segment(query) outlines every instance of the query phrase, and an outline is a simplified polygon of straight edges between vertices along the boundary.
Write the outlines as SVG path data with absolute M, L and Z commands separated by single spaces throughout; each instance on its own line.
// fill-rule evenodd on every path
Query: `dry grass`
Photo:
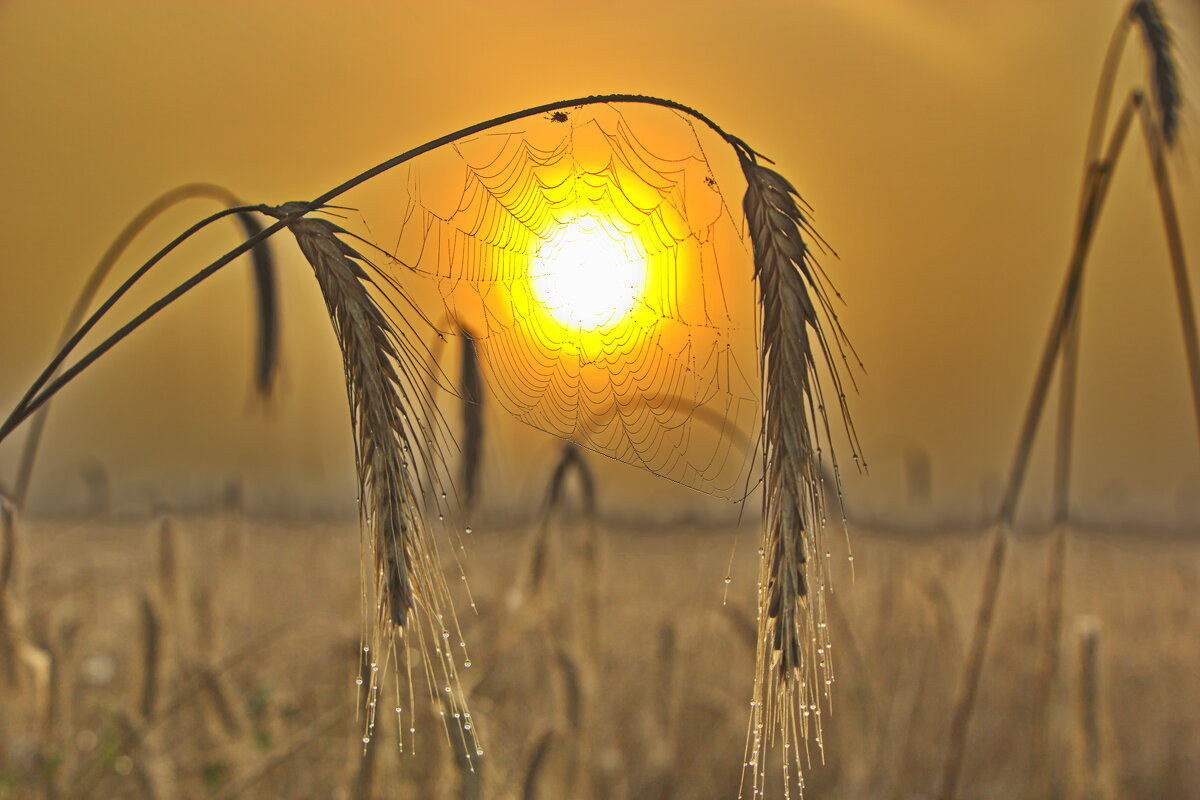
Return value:
M 195 607 L 185 604 L 178 647 L 191 654 L 161 680 L 155 720 L 136 722 L 141 683 L 140 597 L 158 584 L 154 527 L 37 525 L 29 529 L 28 598 L 41 640 L 62 664 L 59 690 L 73 710 L 40 742 L 32 693 L 6 693 L 0 705 L 0 797 L 146 798 L 142 774 L 173 788 L 175 797 L 353 797 L 363 757 L 354 678 L 359 675 L 359 588 L 351 576 L 359 557 L 354 524 L 299 526 L 247 521 L 245 583 L 227 585 L 212 599 L 229 643 L 202 654 Z M 729 798 L 737 795 L 754 645 L 736 630 L 754 617 L 755 555 L 744 547 L 735 561 L 728 606 L 721 606 L 731 531 L 720 529 L 608 529 L 595 663 L 563 648 L 572 610 L 547 606 L 558 618 L 497 647 L 512 619 L 504 610 L 527 530 L 479 527 L 468 546 L 472 579 L 479 615 L 464 619 L 464 634 L 481 647 L 463 681 L 487 744 L 476 798 L 561 798 L 583 796 L 586 774 L 595 798 Z M 1085 777 L 1088 747 L 1100 746 L 1110 785 L 1126 798 L 1186 797 L 1200 782 L 1200 685 L 1195 592 L 1200 586 L 1200 550 L 1194 542 L 1073 531 L 1063 599 L 1067 631 L 1078 631 L 1081 614 L 1100 621 L 1095 647 L 1070 636 L 1061 681 L 1049 694 L 1048 751 L 1036 750 L 1026 731 L 1039 714 L 1027 689 L 1040 667 L 1036 636 L 1043 623 L 1045 540 L 1020 538 L 999 606 L 975 730 L 964 763 L 963 794 L 975 798 L 1041 797 L 1036 776 L 1046 768 L 1066 775 L 1065 792 Z M 965 627 L 985 558 L 984 541 L 969 535 L 937 535 L 919 541 L 854 531 L 862 556 L 852 585 L 843 559 L 834 558 L 838 612 L 829 615 L 841 654 L 832 724 L 825 730 L 826 764 L 806 768 L 807 796 L 814 798 L 928 797 L 935 780 L 962 655 L 955 630 Z M 373 798 L 463 798 L 465 780 L 452 743 L 437 725 L 441 703 L 419 698 L 417 748 L 398 748 L 394 711 L 376 726 L 372 781 L 358 796 Z M 218 562 L 226 519 L 177 519 L 180 588 L 188 597 Z M 220 672 L 247 730 L 234 736 L 207 722 L 214 713 L 201 662 Z M 592 753 L 581 761 L 575 738 L 582 723 L 591 733 Z M 74 618 L 78 629 L 71 656 L 60 631 Z M 566 536 L 582 521 L 570 515 L 561 521 Z M 580 691 L 598 700 L 581 712 Z M 567 554 L 559 567 L 576 569 Z

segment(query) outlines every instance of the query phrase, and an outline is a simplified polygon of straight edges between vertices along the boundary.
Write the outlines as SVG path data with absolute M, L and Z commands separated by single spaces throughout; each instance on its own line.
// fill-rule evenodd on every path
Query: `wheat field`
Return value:
M 224 513 L 139 523 L 47 522 L 24 525 L 23 603 L 33 642 L 51 658 L 46 706 L 9 684 L 0 707 L 0 797 L 725 798 L 738 796 L 754 655 L 754 559 L 743 552 L 725 585 L 733 532 L 728 526 L 649 527 L 596 523 L 596 558 L 584 557 L 590 527 L 567 513 L 555 520 L 541 593 L 526 592 L 532 527 L 478 525 L 466 545 L 465 572 L 477 614 L 456 591 L 471 663 L 463 678 L 485 753 L 476 772 L 464 771 L 433 703 L 419 699 L 416 739 L 405 731 L 403 749 L 387 714 L 364 757 L 355 680 L 360 673 L 358 539 L 355 522 L 288 524 Z M 1031 705 L 1039 676 L 1048 536 L 1017 536 L 965 759 L 962 797 L 1195 797 L 1200 781 L 1200 615 L 1193 601 L 1200 578 L 1200 550 L 1193 541 L 1141 532 L 1071 531 L 1065 587 L 1061 668 L 1049 687 L 1044 715 Z M 830 622 L 837 652 L 833 715 L 826 723 L 825 765 L 814 751 L 805 795 L 820 798 L 929 797 L 934 789 L 984 558 L 984 538 L 976 533 L 903 534 L 855 530 L 855 577 L 837 562 Z M 599 601 L 590 615 L 580 576 L 593 572 Z

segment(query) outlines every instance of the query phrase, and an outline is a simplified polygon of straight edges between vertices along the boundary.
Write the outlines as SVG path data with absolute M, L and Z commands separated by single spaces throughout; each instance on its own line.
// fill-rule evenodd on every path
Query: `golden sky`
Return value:
M 823 262 L 846 301 L 842 320 L 867 367 L 852 405 L 873 475 L 849 480 L 850 502 L 866 512 L 904 511 L 903 454 L 915 444 L 927 448 L 933 463 L 933 509 L 968 514 L 980 508 L 1008 467 L 1027 392 L 1067 258 L 1092 94 L 1120 2 L 870 0 L 793 2 L 526 3 L 8 2 L 0 3 L 0 172 L 6 190 L 0 202 L 0 405 L 7 410 L 46 359 L 82 278 L 124 222 L 151 198 L 184 181 L 217 181 L 254 203 L 310 198 L 379 160 L 470 123 L 548 101 L 605 92 L 649 93 L 692 105 L 769 156 L 815 208 L 817 228 L 841 256 Z M 122 345 L 62 394 L 33 493 L 42 508 L 78 500 L 80 464 L 102 462 L 117 492 L 128 498 L 195 496 L 239 473 L 253 496 L 293 499 L 302 509 L 342 504 L 353 497 L 352 456 L 337 351 L 307 265 L 280 239 L 284 358 L 282 390 L 265 410 L 249 390 L 249 278 L 233 266 Z M 1085 298 L 1076 493 L 1077 507 L 1099 514 L 1148 513 L 1170 520 L 1200 507 L 1200 467 L 1171 283 L 1143 146 L 1134 138 L 1124 154 L 1094 252 Z M 517 497 L 537 495 L 554 454 L 555 440 L 506 424 L 489 445 L 487 465 Z M 1181 152 L 1172 161 L 1188 253 L 1200 260 L 1196 105 L 1186 100 Z M 214 229 L 188 256 L 163 267 L 124 309 L 123 318 L 236 240 L 231 227 Z M 1175 25 L 1187 99 L 1195 95 L 1199 36 L 1194 3 L 1164 2 Z M 211 208 L 197 201 L 168 214 L 137 246 L 123 270 Z M 602 488 L 610 497 L 658 498 L 660 483 L 635 470 L 609 470 Z M 1131 40 L 1122 87 L 1142 78 L 1141 49 Z M 0 480 L 10 484 L 18 442 L 0 445 Z M 683 492 L 667 494 L 682 508 L 695 501 Z M 1035 471 L 1034 498 L 1049 476 Z

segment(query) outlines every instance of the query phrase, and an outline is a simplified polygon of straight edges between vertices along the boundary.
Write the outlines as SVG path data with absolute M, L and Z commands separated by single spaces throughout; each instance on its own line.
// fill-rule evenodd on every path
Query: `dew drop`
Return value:
M 466 668 L 470 668 L 472 666 L 472 662 L 468 659 L 463 662 L 463 666 Z
M 465 529 L 465 535 L 472 535 L 473 531 L 472 527 L 468 525 Z
M 732 580 L 731 576 L 725 576 L 724 581 L 725 585 L 731 584 Z
M 360 677 L 355 679 L 355 686 L 359 686 L 363 685 L 364 680 Z
M 363 744 L 365 745 L 370 743 L 370 737 L 365 735 L 362 739 Z

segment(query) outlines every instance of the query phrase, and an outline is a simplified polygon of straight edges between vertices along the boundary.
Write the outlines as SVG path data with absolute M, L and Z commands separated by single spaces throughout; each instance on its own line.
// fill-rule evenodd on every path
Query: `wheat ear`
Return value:
M 828 581 L 823 532 L 825 513 L 820 465 L 822 440 L 829 440 L 829 425 L 822 389 L 818 381 L 817 351 L 830 369 L 839 409 L 857 455 L 858 449 L 835 359 L 849 350 L 828 295 L 827 286 L 804 237 L 820 241 L 810 224 L 794 187 L 780 174 L 758 163 L 757 153 L 738 148 L 747 183 L 744 208 L 749 227 L 762 316 L 760 352 L 764 399 L 762 562 L 760 568 L 759 633 L 750 759 L 757 777 L 763 729 L 780 731 L 785 749 L 785 763 L 791 760 L 799 772 L 801 753 L 786 754 L 796 738 L 808 741 L 811 729 L 821 745 L 820 707 L 826 703 L 832 675 L 823 593 Z M 825 322 L 829 325 L 834 341 L 826 335 Z
M 462 348 L 459 385 L 463 429 L 462 440 L 462 456 L 460 466 L 460 487 L 462 508 L 469 513 L 474 509 L 478 494 L 484 442 L 483 398 L 483 383 L 478 352 L 477 335 L 460 321 L 457 325 Z
M 1129 9 L 1128 16 L 1140 29 L 1149 60 L 1149 78 L 1154 108 L 1162 137 L 1168 148 L 1174 145 L 1178 131 L 1181 97 L 1177 67 L 1173 52 L 1172 36 L 1160 6 L 1156 0 L 1134 0 Z
M 296 203 L 265 211 L 287 221 L 319 284 L 341 350 L 355 444 L 362 524 L 365 582 L 371 593 L 364 622 L 364 652 L 369 663 L 367 737 L 374 725 L 374 710 L 389 657 L 396 658 L 395 639 L 415 639 L 429 679 L 449 694 L 459 681 L 447 641 L 457 625 L 435 546 L 422 514 L 421 473 L 435 480 L 443 473 L 439 434 L 428 427 L 437 417 L 423 391 L 424 377 L 418 374 L 420 359 L 367 289 L 374 281 L 363 267 L 372 263 L 338 236 L 346 232 L 327 220 L 292 216 L 305 205 Z M 404 649 L 403 666 L 407 669 L 408 648 Z M 472 734 L 470 750 L 477 750 Z

